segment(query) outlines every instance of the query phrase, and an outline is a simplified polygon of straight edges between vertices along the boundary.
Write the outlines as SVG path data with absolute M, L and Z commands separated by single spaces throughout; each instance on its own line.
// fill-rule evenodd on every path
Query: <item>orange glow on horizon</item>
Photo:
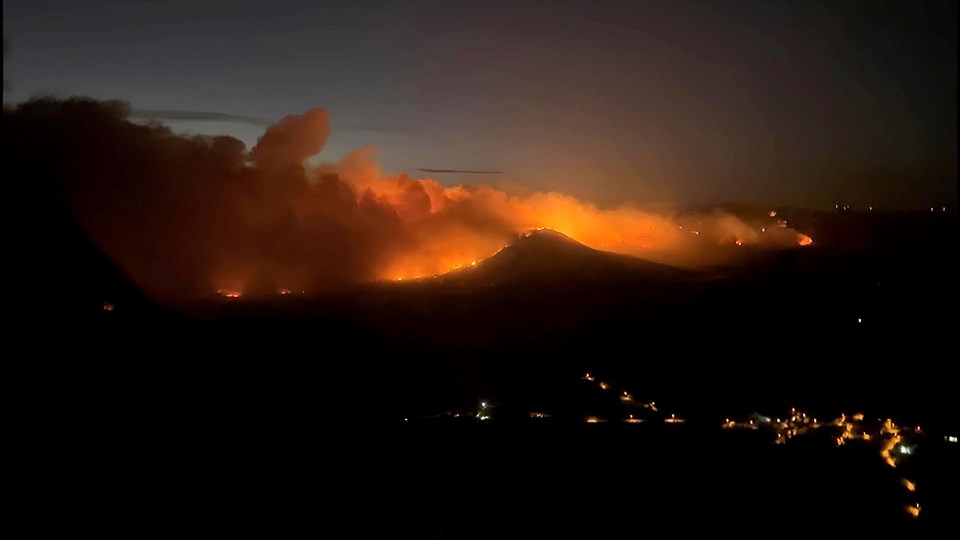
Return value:
M 447 187 L 430 178 L 414 178 L 404 173 L 392 175 L 381 170 L 370 149 L 361 149 L 349 154 L 338 163 L 322 165 L 319 172 L 334 173 L 349 183 L 359 200 L 371 195 L 379 202 L 389 205 L 403 223 L 411 241 L 392 253 L 377 271 L 375 279 L 394 282 L 421 279 L 479 266 L 515 240 L 516 236 L 547 229 L 561 233 L 591 248 L 639 257 L 680 266 L 698 266 L 723 250 L 716 250 L 734 236 L 740 245 L 758 244 L 785 247 L 797 244 L 796 234 L 760 235 L 759 229 L 730 214 L 717 210 L 691 215 L 645 211 L 628 204 L 605 209 L 559 192 L 538 192 L 526 195 L 515 195 L 484 185 L 460 185 Z
M 780 247 L 812 244 L 812 238 L 787 228 L 785 222 L 780 222 L 781 231 L 773 235 L 764 227 L 750 225 L 733 215 L 717 210 L 699 214 L 682 215 L 644 211 L 629 205 L 604 209 L 562 193 L 540 192 L 522 196 L 512 195 L 487 186 L 444 186 L 429 178 L 415 179 L 405 174 L 392 176 L 383 173 L 365 149 L 349 155 L 339 163 L 319 166 L 313 174 L 336 174 L 351 188 L 360 202 L 370 197 L 395 212 L 403 233 L 403 241 L 371 260 L 371 275 L 355 276 L 361 281 L 409 282 L 477 268 L 521 237 L 543 230 L 555 231 L 591 248 L 683 267 L 697 267 L 730 256 L 722 249 L 733 239 L 736 246 L 757 245 Z M 225 290 L 243 292 L 254 277 L 247 268 L 215 280 Z M 294 280 L 285 282 L 293 289 L 309 288 Z
M 332 133 L 327 110 L 315 107 L 268 126 L 251 149 L 234 139 L 182 136 L 159 125 L 138 125 L 137 168 L 130 178 L 113 173 L 110 159 L 91 159 L 70 189 L 63 191 L 65 207 L 98 248 L 146 294 L 163 303 L 178 305 L 190 298 L 259 298 L 283 295 L 283 290 L 309 295 L 374 282 L 405 282 L 483 266 L 483 262 L 530 231 L 551 229 L 593 249 L 634 256 L 657 263 L 686 268 L 713 268 L 740 257 L 727 248 L 736 239 L 740 245 L 785 248 L 797 245 L 797 233 L 779 219 L 777 232 L 763 210 L 745 212 L 749 218 L 717 206 L 654 207 L 642 208 L 627 201 L 605 207 L 557 191 L 529 191 L 529 178 L 492 177 L 497 184 L 447 185 L 430 178 L 382 171 L 372 148 L 360 148 L 335 161 L 323 161 L 330 154 L 321 154 Z M 105 136 L 127 137 L 130 126 L 122 107 L 68 102 L 62 106 L 42 100 L 30 106 L 56 115 L 75 110 L 99 122 Z M 638 176 L 630 180 L 640 186 L 648 179 Z M 584 186 L 596 180 L 587 176 L 579 181 Z

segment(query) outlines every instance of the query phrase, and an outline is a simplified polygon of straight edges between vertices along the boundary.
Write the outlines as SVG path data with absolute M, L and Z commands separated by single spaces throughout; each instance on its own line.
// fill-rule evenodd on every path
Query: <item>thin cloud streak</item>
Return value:
M 272 124 L 272 120 L 216 112 L 202 111 L 164 110 L 134 110 L 131 114 L 132 118 L 155 120 L 177 120 L 200 121 L 218 121 L 238 123 L 259 126 L 268 126 Z
M 274 124 L 276 120 L 225 113 L 206 111 L 136 109 L 129 114 L 131 118 L 150 120 L 199 121 L 212 121 L 229 122 L 264 127 Z M 347 130 L 390 133 L 399 133 L 410 134 L 409 130 L 400 129 L 381 126 L 357 124 L 359 125 L 337 126 L 341 130 Z
M 416 170 L 421 172 L 432 173 L 454 173 L 477 174 L 503 174 L 503 171 L 481 170 L 471 170 L 449 169 L 421 168 L 417 168 Z

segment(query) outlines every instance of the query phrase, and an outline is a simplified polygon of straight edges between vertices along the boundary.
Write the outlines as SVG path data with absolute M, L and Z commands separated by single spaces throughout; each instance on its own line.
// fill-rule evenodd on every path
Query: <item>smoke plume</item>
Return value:
M 330 133 L 327 111 L 317 108 L 285 118 L 268 128 L 251 150 L 234 137 L 181 136 L 160 125 L 131 122 L 128 104 L 75 98 L 65 100 L 37 99 L 4 110 L 5 151 L 16 160 L 16 169 L 59 199 L 95 244 L 142 289 L 154 297 L 170 301 L 213 294 L 272 294 L 284 290 L 321 291 L 363 281 L 407 279 L 446 272 L 488 257 L 525 230 L 542 227 L 555 229 L 593 247 L 683 265 L 701 264 L 712 246 L 748 243 L 796 244 L 797 234 L 787 229 L 762 234 L 730 214 L 677 217 L 644 212 L 628 206 L 604 210 L 557 192 L 516 196 L 482 185 L 445 187 L 433 180 L 386 174 L 379 168 L 370 149 L 359 149 L 339 161 L 308 167 L 306 160 L 320 153 Z

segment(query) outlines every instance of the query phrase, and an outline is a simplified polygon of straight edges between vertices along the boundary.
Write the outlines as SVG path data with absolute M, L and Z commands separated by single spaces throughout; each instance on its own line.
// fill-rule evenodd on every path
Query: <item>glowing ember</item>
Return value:
M 735 243 L 738 246 L 742 246 L 743 244 L 742 240 L 736 238 Z
M 236 299 L 241 296 L 241 292 L 232 290 L 218 290 L 217 293 L 225 298 L 232 299 Z
M 881 449 L 880 454 L 886 463 L 893 468 L 897 468 L 896 460 L 891 451 L 901 442 L 901 438 L 899 434 L 899 429 L 889 418 L 883 425 L 882 431 L 890 435 L 890 436 L 884 443 Z
M 919 503 L 914 505 L 909 505 L 905 507 L 906 512 L 915 518 L 918 518 L 921 509 Z
M 804 234 L 797 234 L 797 241 L 798 245 L 803 246 L 808 246 L 813 244 L 813 240 L 811 237 Z
M 772 209 L 769 213 L 770 218 L 771 217 L 775 217 L 777 216 L 777 212 L 773 210 Z
M 901 480 L 903 485 L 908 491 L 912 492 L 916 491 L 916 484 L 913 482 L 905 478 Z
M 112 303 L 108 302 L 104 302 L 101 308 L 105 311 L 112 311 L 114 310 L 114 306 Z
M 292 291 L 288 289 L 280 289 L 279 292 L 280 295 L 288 295 L 292 293 Z

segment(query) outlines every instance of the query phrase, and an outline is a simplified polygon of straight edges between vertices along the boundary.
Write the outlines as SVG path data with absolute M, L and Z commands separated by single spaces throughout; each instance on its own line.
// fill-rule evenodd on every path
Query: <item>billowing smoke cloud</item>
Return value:
M 432 180 L 382 173 L 370 149 L 357 150 L 338 162 L 307 167 L 305 161 L 320 152 L 330 134 L 327 111 L 318 108 L 270 126 L 251 150 L 232 137 L 181 136 L 160 125 L 141 125 L 128 120 L 130 109 L 125 103 L 75 99 L 38 99 L 4 110 L 5 151 L 17 159 L 17 168 L 38 181 L 46 181 L 97 245 L 146 292 L 160 299 L 180 299 L 212 294 L 272 294 L 284 289 L 319 291 L 367 280 L 404 279 L 446 272 L 491 255 L 524 230 L 539 227 L 553 228 L 593 247 L 688 265 L 703 261 L 704 246 L 742 242 L 796 243 L 796 232 L 763 235 L 733 216 L 724 214 L 678 217 L 643 212 L 628 206 L 604 210 L 559 193 L 537 193 L 519 198 L 486 186 L 445 187 Z

